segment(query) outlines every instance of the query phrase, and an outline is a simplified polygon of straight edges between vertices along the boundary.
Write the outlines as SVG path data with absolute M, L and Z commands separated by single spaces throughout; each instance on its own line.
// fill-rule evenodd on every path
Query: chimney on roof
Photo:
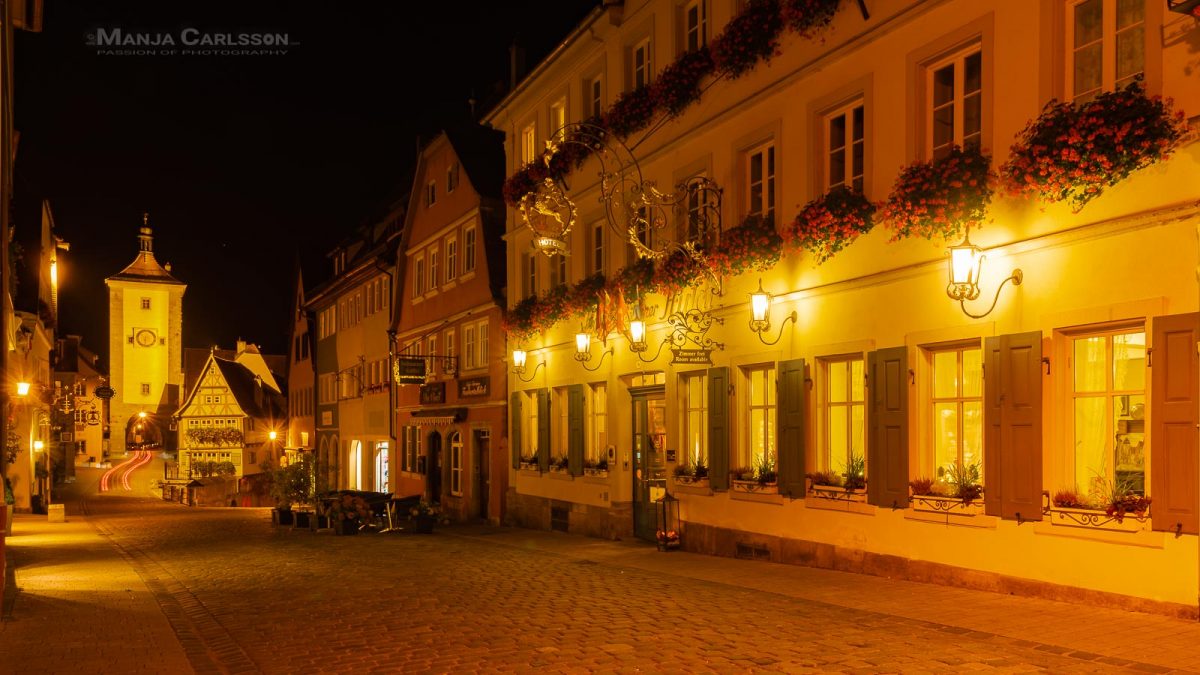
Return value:
M 236 342 L 235 356 L 241 354 L 245 351 L 247 343 L 243 340 L 239 338 Z
M 509 47 L 510 59 L 510 90 L 515 89 L 517 84 L 525 76 L 525 50 L 515 42 Z

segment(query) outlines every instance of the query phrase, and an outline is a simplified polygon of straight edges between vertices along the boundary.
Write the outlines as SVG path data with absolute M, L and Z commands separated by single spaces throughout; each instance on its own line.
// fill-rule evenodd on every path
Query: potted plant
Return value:
M 549 466 L 551 471 L 557 473 L 567 473 L 569 470 L 569 461 L 566 455 L 557 455 L 551 462 Z
M 421 534 L 432 534 L 437 515 L 441 513 L 440 506 L 421 500 L 410 509 L 410 515 L 415 524 L 415 532 Z
M 536 454 L 530 455 L 522 455 L 520 459 L 520 468 L 525 470 L 540 471 L 538 458 Z
M 975 515 L 981 512 L 983 506 L 979 502 L 982 496 L 984 489 L 981 483 L 981 469 L 978 463 L 967 464 L 956 462 L 939 468 L 937 480 L 923 477 L 910 481 L 911 503 L 916 510 L 961 515 Z
M 607 459 L 594 460 L 590 459 L 584 461 L 584 474 L 589 476 L 604 477 L 608 475 L 608 463 Z
M 331 503 L 328 512 L 333 527 L 336 533 L 346 535 L 355 534 L 370 520 L 372 512 L 370 507 L 362 497 L 354 494 L 343 494 L 334 498 Z

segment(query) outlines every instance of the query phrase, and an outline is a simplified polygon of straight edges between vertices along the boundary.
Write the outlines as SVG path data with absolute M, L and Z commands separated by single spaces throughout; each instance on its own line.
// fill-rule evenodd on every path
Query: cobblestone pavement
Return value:
M 735 576 L 707 580 L 621 564 L 613 557 L 580 555 L 629 545 L 537 533 L 576 551 L 573 555 L 529 543 L 532 537 L 500 528 L 442 528 L 433 537 L 399 533 L 344 537 L 272 528 L 264 509 L 190 509 L 149 499 L 107 495 L 88 499 L 88 522 L 114 545 L 153 596 L 174 633 L 176 644 L 163 645 L 165 656 L 183 652 L 195 672 L 475 672 L 547 670 L 555 672 L 960 672 L 969 670 L 1083 672 L 1135 670 L 1166 672 L 1168 668 L 991 633 L 797 597 L 783 589 L 756 589 Z M 49 647 L 43 642 L 12 643 L 10 632 L 0 632 L 0 672 L 16 672 Z M 708 569 L 725 562 L 731 575 L 754 574 L 763 564 L 698 557 Z M 21 621 L 23 611 L 41 611 L 18 596 L 10 618 Z M 178 672 L 178 661 L 165 661 L 157 672 Z M 156 670 L 142 661 L 136 670 Z M 925 585 L 931 595 L 942 589 Z

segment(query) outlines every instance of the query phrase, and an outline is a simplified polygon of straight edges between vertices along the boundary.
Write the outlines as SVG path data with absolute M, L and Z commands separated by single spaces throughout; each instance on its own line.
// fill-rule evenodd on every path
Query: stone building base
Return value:
M 723 528 L 686 521 L 682 528 L 682 546 L 685 551 L 721 556 L 753 559 L 935 584 L 1125 610 L 1146 612 L 1197 621 L 1199 612 L 1197 606 L 1192 606 L 1064 585 L 884 554 L 880 554 L 823 543 Z
M 507 495 L 507 511 L 504 524 L 531 529 L 559 531 L 610 540 L 633 538 L 631 503 L 627 502 L 614 503 L 609 507 L 601 507 L 518 493 L 515 489 L 509 488 Z

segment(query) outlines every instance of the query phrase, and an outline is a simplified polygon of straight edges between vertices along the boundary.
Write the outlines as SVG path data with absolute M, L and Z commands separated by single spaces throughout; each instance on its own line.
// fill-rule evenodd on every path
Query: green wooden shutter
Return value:
M 987 513 L 1008 519 L 1040 520 L 1042 515 L 1042 334 L 1036 331 L 986 338 L 984 354 L 984 396 L 985 418 L 984 457 L 985 509 Z
M 803 497 L 805 490 L 805 400 L 806 387 L 804 359 L 796 359 L 778 363 L 778 388 L 777 433 L 779 458 L 778 463 L 778 492 L 797 498 Z
M 520 466 L 520 460 L 523 450 L 521 432 L 523 417 L 522 399 L 524 395 L 522 392 L 513 392 L 511 395 L 511 400 L 509 413 L 511 425 L 510 446 L 513 468 L 518 470 Z
M 874 505 L 893 508 L 906 508 L 908 501 L 908 372 L 905 346 L 870 352 L 868 356 L 869 379 L 868 383 L 870 400 L 868 406 L 868 502 Z
M 585 408 L 585 385 L 577 384 L 568 387 L 568 458 L 570 474 L 575 475 L 582 475 L 583 469 L 585 438 L 585 426 L 584 422 Z
M 1149 457 L 1151 465 L 1151 518 L 1153 529 L 1196 534 L 1200 523 L 1197 514 L 1197 393 L 1198 389 L 1196 344 L 1200 336 L 1200 314 L 1189 313 L 1154 318 L 1151 324 L 1152 350 L 1149 356 L 1151 384 L 1150 417 L 1153 422 L 1149 439 Z
M 551 404 L 549 388 L 542 388 L 537 391 L 538 419 L 538 455 L 539 469 L 545 473 L 549 468 L 551 436 Z
M 729 454 L 730 450 L 729 427 L 729 370 L 726 366 L 708 369 L 708 455 L 710 486 L 714 489 L 729 489 Z

